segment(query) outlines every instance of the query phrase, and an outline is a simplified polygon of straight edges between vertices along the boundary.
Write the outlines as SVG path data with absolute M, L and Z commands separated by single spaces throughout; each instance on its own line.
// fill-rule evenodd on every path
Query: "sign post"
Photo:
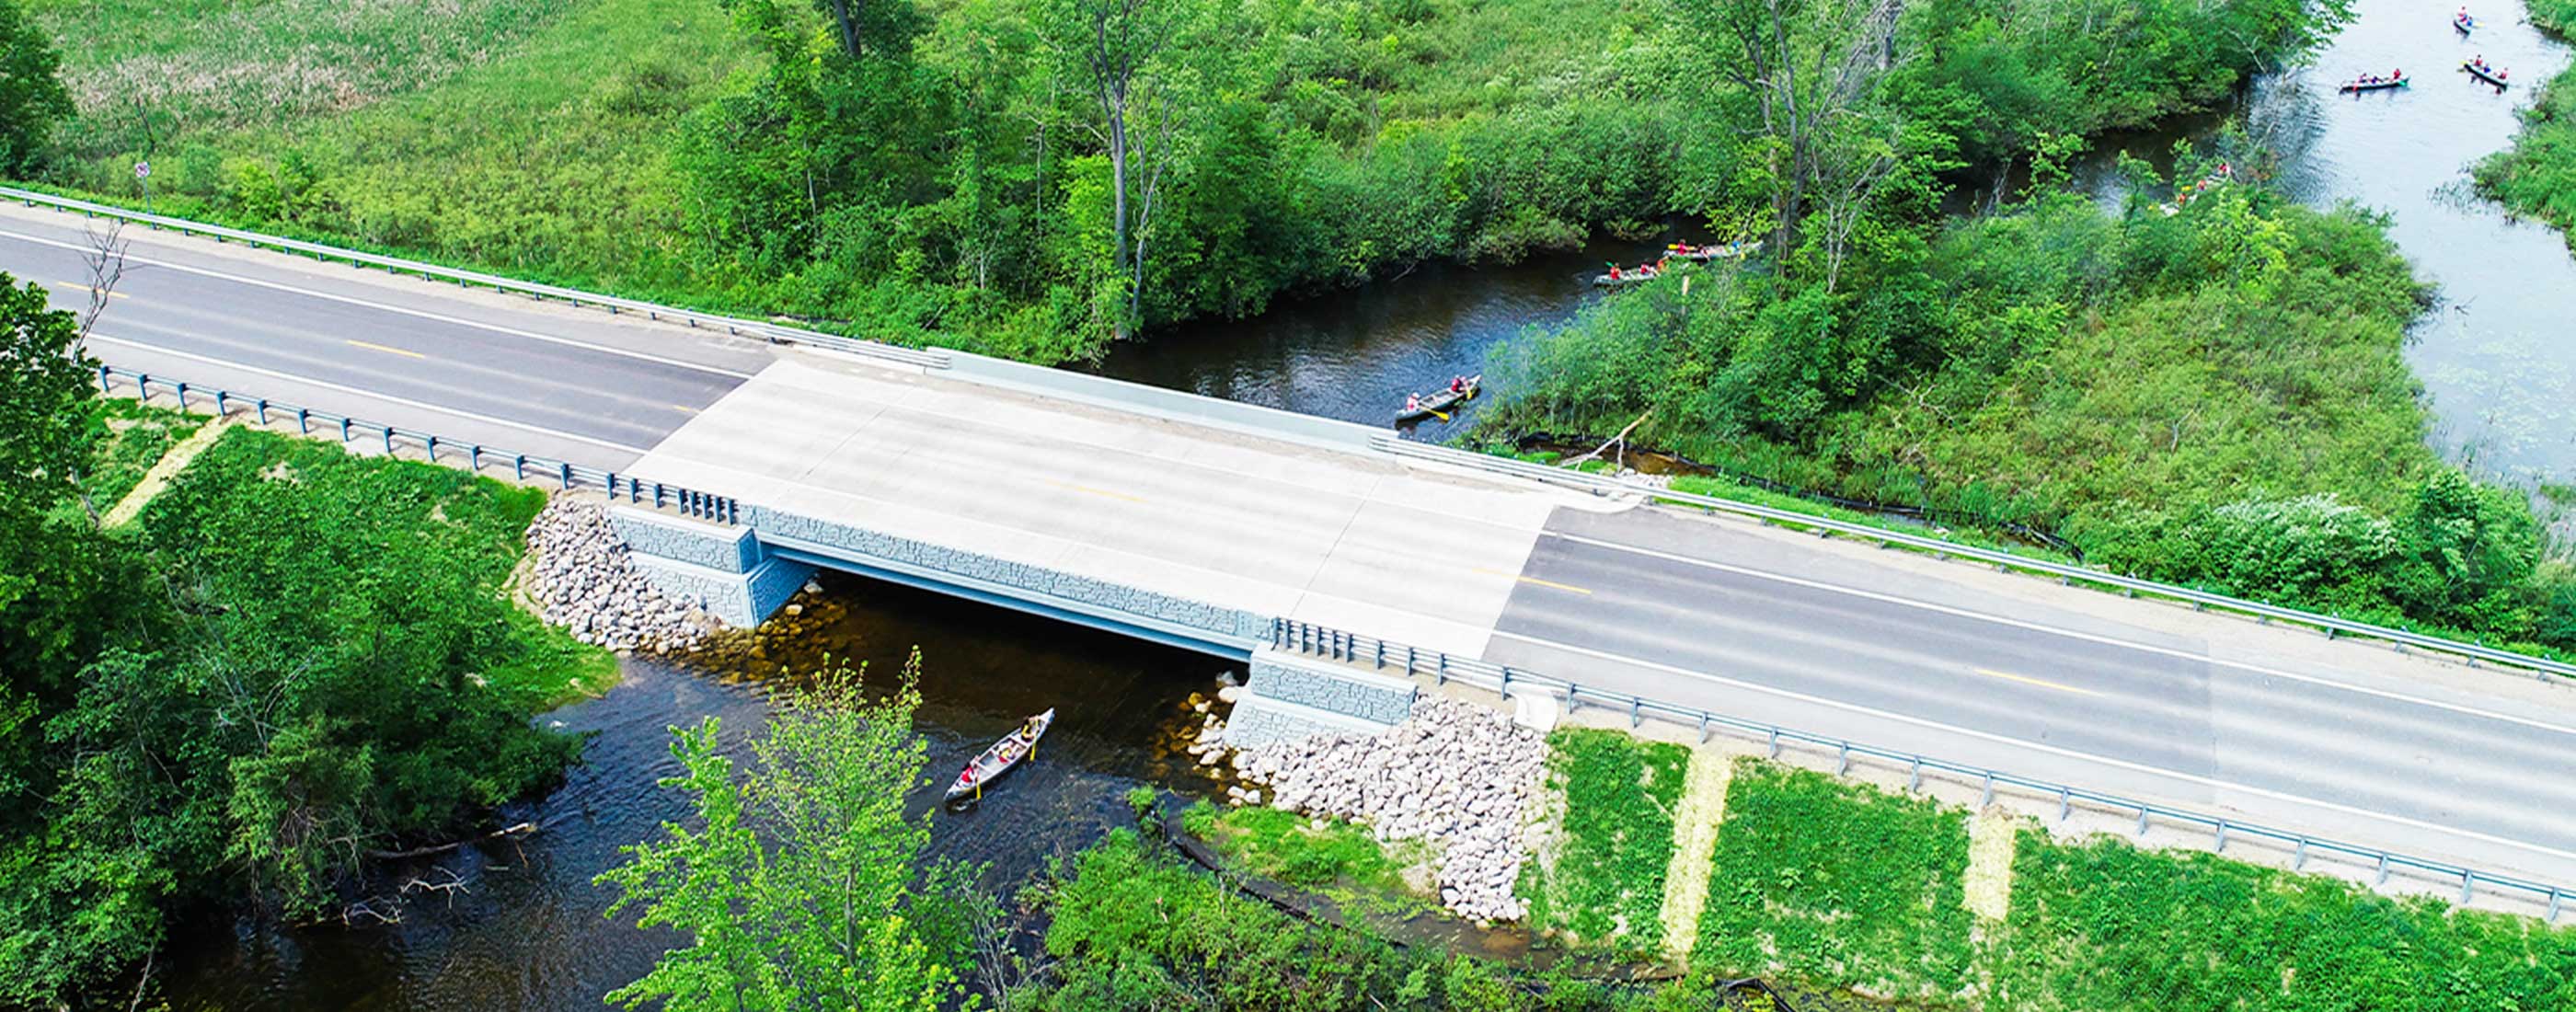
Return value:
M 148 161 L 139 160 L 134 167 L 135 176 L 142 188 L 147 215 L 152 213 L 151 194 L 149 180 L 151 173 L 151 167 Z

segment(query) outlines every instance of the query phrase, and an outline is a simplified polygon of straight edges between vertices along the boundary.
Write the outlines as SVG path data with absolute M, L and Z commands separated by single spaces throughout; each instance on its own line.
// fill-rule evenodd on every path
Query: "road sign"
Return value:
M 151 173 L 151 168 L 148 161 L 138 161 L 134 167 L 134 172 L 137 179 L 140 180 L 148 179 Z

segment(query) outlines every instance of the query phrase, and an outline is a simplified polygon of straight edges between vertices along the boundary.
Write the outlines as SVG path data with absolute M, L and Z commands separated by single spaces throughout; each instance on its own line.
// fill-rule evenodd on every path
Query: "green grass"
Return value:
M 82 488 L 101 515 L 113 508 L 172 447 L 190 437 L 207 421 L 203 417 L 175 410 L 153 407 L 122 399 L 103 400 L 107 425 L 106 436 L 93 447 Z M 77 509 L 77 503 L 66 508 Z
M 1259 806 L 1219 808 L 1203 799 L 1184 812 L 1183 828 L 1213 845 L 1237 870 L 1323 894 L 1352 914 L 1402 916 L 1431 909 L 1429 902 L 1406 883 L 1406 868 L 1429 864 L 1432 855 L 1418 847 L 1390 852 L 1363 826 L 1342 820 L 1315 820 L 1287 811 Z
M 130 168 L 144 147 L 134 103 L 155 93 L 134 68 L 233 66 L 265 68 L 287 80 L 275 107 L 263 104 L 276 85 L 259 76 L 208 84 L 159 118 L 153 185 L 157 210 L 551 280 L 663 296 L 688 290 L 682 258 L 673 253 L 684 226 L 667 160 L 668 136 L 688 111 L 712 101 L 750 54 L 712 0 L 460 0 L 428 13 L 409 5 L 348 5 L 298 0 L 231 6 L 204 27 L 132 0 L 102 6 L 54 0 L 44 15 L 67 30 L 66 77 L 81 98 L 82 118 L 59 133 L 74 140 L 70 164 L 56 167 L 52 182 L 130 205 L 141 199 Z M 318 101 L 302 94 L 303 78 L 275 68 L 345 64 L 364 80 Z
M 1692 962 L 1699 969 L 1723 975 L 1781 973 L 1824 986 L 1861 987 L 1875 994 L 1934 999 L 1956 996 L 1969 984 L 1971 915 L 1963 905 L 1968 843 L 1965 816 L 1925 799 L 1890 795 L 1821 774 L 1743 759 L 1733 774 Z
M 2042 1012 L 2365 1012 L 2400 1009 L 2524 1012 L 2576 1008 L 2576 928 L 2552 930 L 2533 919 L 2453 909 L 2434 899 L 2391 900 L 2338 880 L 2237 863 L 2211 854 L 2142 851 L 2114 838 L 2078 845 L 2058 844 L 2040 830 L 2025 829 L 2018 840 L 2009 927 L 1987 953 L 1994 985 L 1987 1007 Z
M 2488 157 L 2476 166 L 2473 174 L 2482 192 L 2517 212 L 2540 218 L 2565 232 L 2576 227 L 2576 64 L 2542 87 L 2539 97 L 2523 114 L 2523 126 L 2510 147 Z M 2525 0 L 2534 24 L 2562 37 L 2576 27 L 2576 0 Z M 2576 245 L 2576 233 L 2568 234 L 2569 242 Z
M 1524 864 L 1517 892 L 1529 905 L 1529 925 L 1582 945 L 1641 950 L 1657 947 L 1664 937 L 1661 910 L 1674 836 L 1674 809 L 1684 786 L 1689 750 L 1674 744 L 1642 741 L 1620 732 L 1597 729 L 1563 729 L 1549 735 L 1548 788 L 1564 801 L 1557 841 L 1537 859 Z
M 499 599 L 524 549 L 524 530 L 546 500 L 545 492 L 426 463 L 352 456 L 337 445 L 237 427 L 210 444 L 138 518 L 150 545 L 191 559 L 200 579 L 224 580 L 366 578 L 397 579 Z M 473 652 L 489 687 L 533 712 L 604 690 L 618 678 L 614 654 L 576 641 L 518 608 L 507 608 Z M 329 558 L 291 558 L 324 544 Z M 204 534 L 208 529 L 235 532 L 218 544 Z M 323 524 L 335 529 L 322 538 L 307 535 Z M 422 606 L 431 606 L 437 594 L 425 589 Z

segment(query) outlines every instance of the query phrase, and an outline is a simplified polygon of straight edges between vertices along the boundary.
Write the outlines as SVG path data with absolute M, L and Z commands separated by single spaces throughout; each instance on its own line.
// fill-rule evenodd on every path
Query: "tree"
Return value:
M 1191 82 L 1182 79 L 1184 67 L 1169 55 L 1198 18 L 1197 0 L 1050 0 L 1042 15 L 1042 27 L 1067 76 L 1096 114 L 1083 125 L 1101 145 L 1109 165 L 1110 284 L 1120 286 L 1124 304 L 1111 329 L 1122 340 L 1140 323 L 1146 251 L 1169 171 L 1177 161 Z
M 1800 249 L 1807 216 L 1821 204 L 1825 219 L 1825 280 L 1828 292 L 1836 282 L 1852 231 L 1867 213 L 1875 188 L 1899 166 L 1903 151 L 1901 127 L 1893 112 L 1872 100 L 1875 83 L 1897 63 L 1894 28 L 1903 6 L 1901 0 L 1676 0 L 1707 56 L 1737 88 L 1753 97 L 1758 116 L 1756 147 L 1769 176 L 1771 251 L 1784 259 Z
M 762 736 L 752 742 L 753 768 L 738 778 L 734 761 L 718 752 L 719 721 L 711 716 L 694 729 L 672 729 L 684 774 L 662 782 L 694 795 L 700 829 L 665 824 L 665 840 L 627 848 L 632 860 L 598 877 L 623 891 L 609 915 L 641 904 L 640 926 L 670 925 L 692 935 L 689 945 L 667 952 L 651 972 L 607 996 L 632 1008 L 657 1001 L 671 1012 L 944 1008 L 963 992 L 957 968 L 967 956 L 965 920 L 977 911 L 954 864 L 919 872 L 915 864 L 928 839 L 927 818 L 906 815 L 905 796 L 922 782 L 925 746 L 913 729 L 919 654 L 914 652 L 894 693 L 873 702 L 863 700 L 859 674 L 841 669 L 820 674 L 811 688 L 787 694 Z
M 75 110 L 70 94 L 58 77 L 59 60 L 46 34 L 27 21 L 16 0 L 0 0 L 0 172 L 23 176 L 35 166 L 56 121 Z
M 80 351 L 81 327 L 72 313 L 51 309 L 46 289 L 34 282 L 18 288 L 13 277 L 0 273 L 0 477 L 0 517 L 13 524 L 44 512 L 74 494 L 90 437 L 98 426 L 94 384 L 96 364 Z M 0 573 L 0 606 L 8 601 L 8 576 Z

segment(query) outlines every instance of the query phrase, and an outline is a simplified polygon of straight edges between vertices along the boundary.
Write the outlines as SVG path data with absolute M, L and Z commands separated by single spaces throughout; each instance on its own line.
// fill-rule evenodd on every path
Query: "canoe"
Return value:
M 1035 746 L 1051 724 L 1055 711 L 1051 708 L 1033 717 L 970 761 L 946 792 L 945 801 L 953 803 L 965 796 L 979 801 L 984 787 L 1024 762 L 1033 752 Z
M 1718 245 L 1675 248 L 1670 253 L 1672 257 L 1697 262 L 1707 262 L 1720 259 L 1738 259 L 1759 251 L 1762 243 L 1759 239 Z
M 2474 18 L 2462 15 L 2454 17 L 2453 26 L 2458 32 L 2464 35 L 2471 34 L 2474 24 Z
M 2345 83 L 2338 88 L 2340 92 L 2356 93 L 2405 87 L 2411 82 L 2409 78 L 2400 77 L 2391 80 L 2373 81 L 2354 81 Z
M 1453 392 L 1444 388 L 1431 395 L 1420 398 L 1412 409 L 1399 411 L 1396 421 L 1400 424 L 1447 412 L 1457 405 L 1475 397 L 1480 390 L 1481 378 L 1480 374 L 1466 379 L 1463 391 Z
M 1598 287 L 1622 287 L 1646 282 L 1660 276 L 1660 272 L 1627 271 L 1615 278 L 1606 273 L 1594 276 L 1592 284 Z
M 2509 87 L 2509 83 L 2502 77 L 2497 75 L 2502 68 L 2492 68 L 2482 67 L 2470 62 L 2463 62 L 2462 68 L 2477 77 L 2501 89 Z

